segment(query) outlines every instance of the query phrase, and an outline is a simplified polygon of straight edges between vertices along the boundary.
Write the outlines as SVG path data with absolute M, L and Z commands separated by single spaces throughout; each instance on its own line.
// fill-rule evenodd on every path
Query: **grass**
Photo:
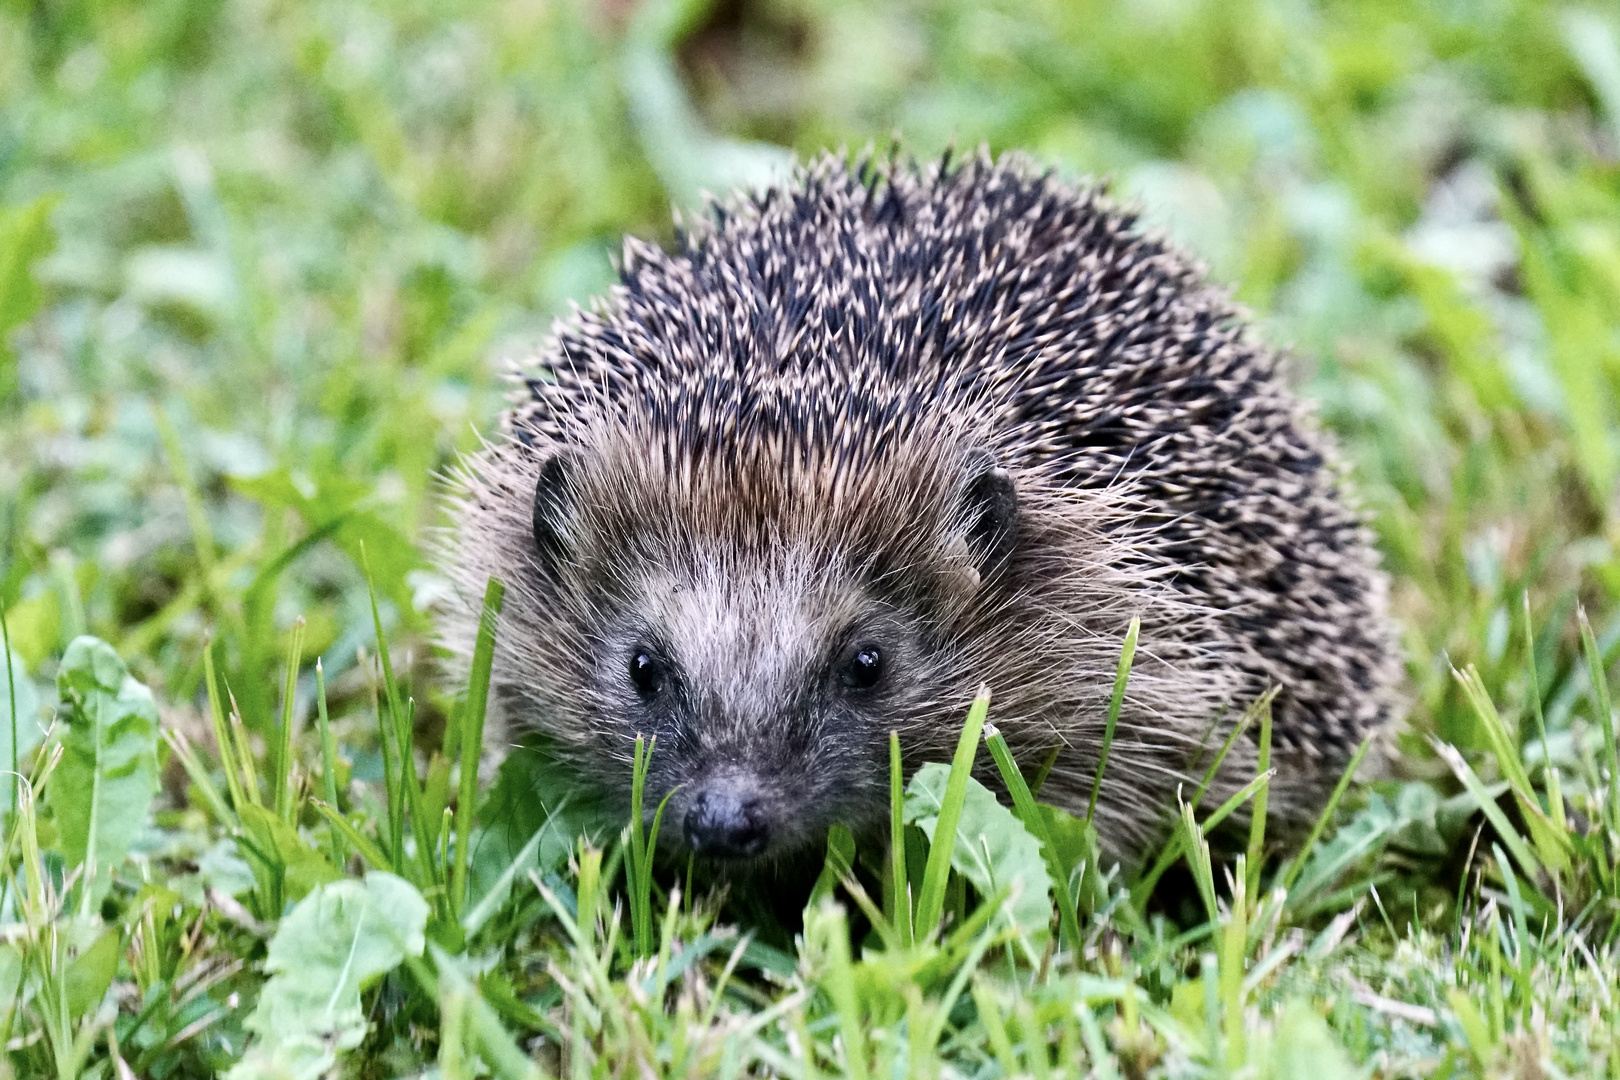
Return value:
M 1019 0 L 451 3 L 63 2 L 0 6 L 0 645 L 8 659 L 0 760 L 17 763 L 0 852 L 0 1042 L 16 1076 L 390 1075 L 1179 1076 L 1617 1076 L 1620 775 L 1609 686 L 1620 643 L 1620 19 L 1600 5 L 1220 2 L 1144 5 Z M 1106 174 L 1254 310 L 1263 334 L 1296 349 L 1299 383 L 1343 448 L 1388 570 L 1408 661 L 1409 707 L 1384 764 L 1338 786 L 1298 853 L 1279 852 L 1266 826 L 1267 770 L 1221 807 L 1188 790 L 1165 847 L 1140 870 L 1099 867 L 1090 824 L 1040 805 L 1041 777 L 1010 767 L 990 701 L 953 760 L 894 777 L 887 850 L 831 836 L 827 870 L 798 935 L 739 926 L 715 897 L 652 869 L 658 827 L 607 819 L 521 754 L 481 793 L 482 678 L 464 698 L 436 679 L 430 604 L 445 586 L 420 555 L 438 515 L 435 476 L 491 429 L 502 399 L 495 359 L 529 350 L 555 315 L 605 289 L 621 233 L 669 239 L 669 210 L 826 145 L 881 143 L 898 130 L 921 156 L 958 144 L 1027 149 L 1066 174 Z M 1249 821 L 1233 866 L 1209 857 L 1209 833 L 1232 816 Z M 1001 785 L 989 793 L 968 775 L 980 724 Z M 1251 739 L 1267 744 L 1267 703 L 1235 702 Z

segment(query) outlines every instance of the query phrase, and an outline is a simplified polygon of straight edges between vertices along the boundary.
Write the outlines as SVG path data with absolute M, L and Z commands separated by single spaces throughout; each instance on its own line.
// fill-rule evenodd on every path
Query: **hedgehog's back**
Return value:
M 1184 258 L 1091 188 L 1077 190 L 1013 157 L 994 164 L 982 155 L 953 170 L 819 158 L 790 183 L 721 207 L 685 233 L 675 254 L 628 243 L 620 285 L 607 303 L 563 327 L 545 360 L 555 380 L 531 380 L 532 401 L 518 410 L 516 431 L 567 440 L 567 427 L 629 416 L 674 447 L 723 457 L 772 440 L 817 468 L 881 460 L 887 442 L 941 412 L 971 419 L 1026 489 L 1106 491 L 1111 501 L 1140 509 L 1122 525 L 1143 576 L 1169 582 L 1186 598 L 1215 611 L 1253 692 L 1275 682 L 1278 744 L 1337 764 L 1388 709 L 1396 666 L 1383 611 L 1384 587 L 1360 519 L 1346 506 L 1329 450 L 1277 377 L 1275 357 L 1246 334 L 1234 307 Z

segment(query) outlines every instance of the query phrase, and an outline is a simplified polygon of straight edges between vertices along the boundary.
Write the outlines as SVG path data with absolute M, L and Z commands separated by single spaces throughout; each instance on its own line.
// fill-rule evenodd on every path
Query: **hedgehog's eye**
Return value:
M 666 670 L 664 664 L 647 648 L 638 648 L 632 655 L 629 665 L 629 676 L 638 693 L 645 699 L 651 699 L 661 691 L 666 681 Z
M 884 671 L 884 659 L 881 651 L 875 644 L 861 643 L 851 648 L 838 673 L 840 682 L 847 688 L 861 690 L 870 689 L 878 683 Z

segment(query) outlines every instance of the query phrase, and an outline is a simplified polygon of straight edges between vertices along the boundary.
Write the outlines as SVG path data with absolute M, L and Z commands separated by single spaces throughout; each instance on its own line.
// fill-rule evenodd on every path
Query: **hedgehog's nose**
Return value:
M 685 815 L 684 834 L 689 847 L 698 854 L 722 858 L 748 858 L 759 854 L 767 847 L 769 832 L 763 806 L 759 799 L 739 793 L 722 785 L 702 791 Z

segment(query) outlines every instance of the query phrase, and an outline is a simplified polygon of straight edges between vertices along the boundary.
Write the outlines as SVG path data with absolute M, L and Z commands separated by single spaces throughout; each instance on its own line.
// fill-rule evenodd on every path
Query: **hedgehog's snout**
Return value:
M 695 798 L 686 814 L 683 825 L 684 837 L 691 850 L 700 855 L 719 858 L 750 858 L 761 854 L 770 843 L 770 829 L 764 801 L 735 779 L 717 779 L 710 782 Z

